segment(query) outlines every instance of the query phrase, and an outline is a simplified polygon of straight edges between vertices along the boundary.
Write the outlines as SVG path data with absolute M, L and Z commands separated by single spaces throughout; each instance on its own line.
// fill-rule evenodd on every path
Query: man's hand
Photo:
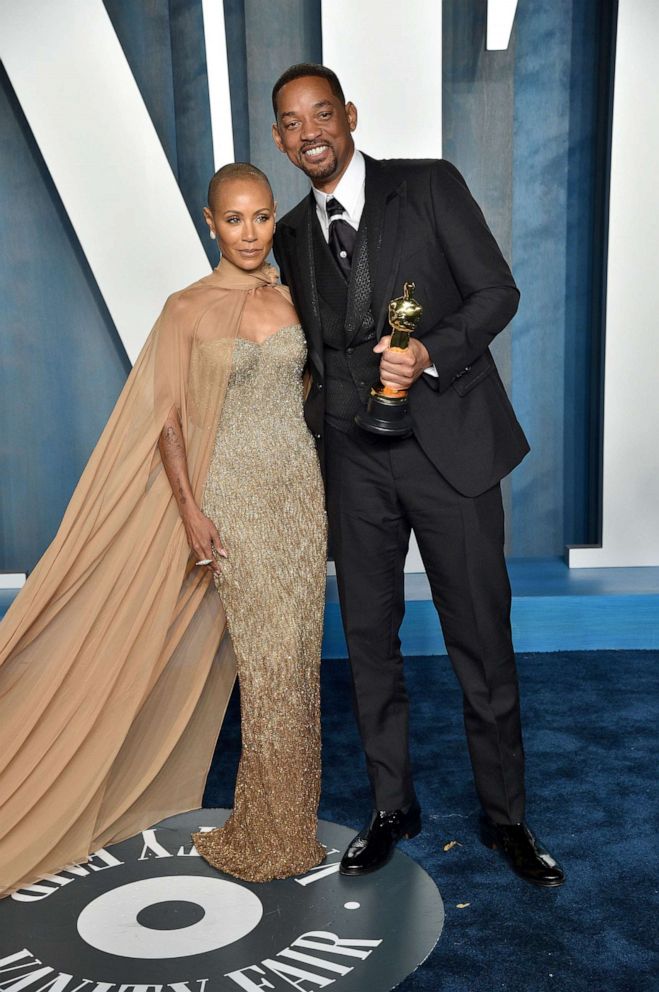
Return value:
M 415 337 L 410 337 L 408 348 L 402 351 L 391 350 L 389 347 L 391 336 L 387 335 L 382 337 L 373 350 L 382 354 L 380 365 L 380 378 L 383 385 L 398 389 L 409 389 L 425 370 L 433 365 L 426 347 Z

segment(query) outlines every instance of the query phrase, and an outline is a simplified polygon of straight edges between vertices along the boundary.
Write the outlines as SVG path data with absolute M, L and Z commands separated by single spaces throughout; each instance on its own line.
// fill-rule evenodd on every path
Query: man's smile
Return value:
M 302 150 L 302 154 L 306 157 L 312 159 L 320 157 L 329 150 L 329 146 L 325 143 L 317 145 L 315 145 Z

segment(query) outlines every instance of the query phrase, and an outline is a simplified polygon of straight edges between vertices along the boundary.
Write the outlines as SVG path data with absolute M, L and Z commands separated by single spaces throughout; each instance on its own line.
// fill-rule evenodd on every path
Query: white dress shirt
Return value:
M 365 180 L 366 172 L 363 154 L 356 148 L 350 162 L 334 191 L 328 194 L 312 186 L 315 201 L 317 214 L 325 240 L 329 242 L 329 231 L 330 221 L 327 214 L 326 204 L 329 197 L 334 197 L 344 208 L 343 214 L 335 215 L 346 221 L 357 231 L 365 204 Z M 437 371 L 434 365 L 423 371 L 426 374 L 437 376 Z
M 356 230 L 359 226 L 365 202 L 365 163 L 363 155 L 359 150 L 355 149 L 351 160 L 344 174 L 341 178 L 335 190 L 331 193 L 327 194 L 313 187 L 313 192 L 316 203 L 317 214 L 325 239 L 329 241 L 329 220 L 326 208 L 327 200 L 332 196 L 344 207 L 344 213 L 338 216 L 345 220 Z

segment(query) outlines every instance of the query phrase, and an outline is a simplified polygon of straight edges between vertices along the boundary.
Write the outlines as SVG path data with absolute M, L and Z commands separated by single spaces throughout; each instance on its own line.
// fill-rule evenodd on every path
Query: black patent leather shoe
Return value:
M 374 811 L 369 825 L 357 834 L 348 847 L 340 863 L 340 873 L 344 875 L 363 875 L 377 870 L 389 861 L 399 840 L 414 838 L 421 831 L 421 810 L 416 802 L 406 813 L 401 810 L 389 811 Z
M 480 823 L 480 833 L 483 844 L 492 850 L 500 850 L 516 874 L 526 881 L 545 887 L 559 887 L 566 879 L 561 867 L 538 840 L 525 822 L 510 825 L 493 823 L 488 817 L 482 816 Z

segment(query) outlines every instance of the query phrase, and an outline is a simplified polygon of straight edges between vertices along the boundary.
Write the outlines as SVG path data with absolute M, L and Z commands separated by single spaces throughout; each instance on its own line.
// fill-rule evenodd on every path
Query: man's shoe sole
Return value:
M 346 876 L 361 876 L 373 873 L 377 871 L 386 865 L 390 861 L 393 854 L 392 850 L 392 854 L 384 861 L 374 866 L 367 868 L 355 868 L 339 866 L 339 874 Z

